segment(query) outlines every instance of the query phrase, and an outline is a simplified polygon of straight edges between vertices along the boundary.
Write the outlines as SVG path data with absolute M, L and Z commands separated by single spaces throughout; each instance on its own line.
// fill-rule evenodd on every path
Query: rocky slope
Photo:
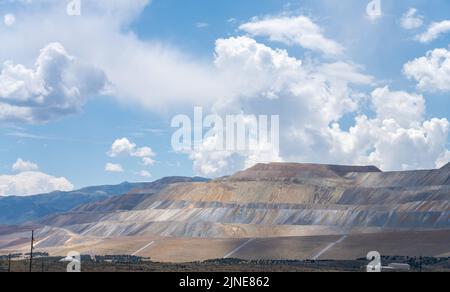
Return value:
M 76 233 L 95 236 L 154 235 L 196 237 L 263 237 L 284 235 L 302 235 L 309 232 L 320 233 L 342 233 L 364 229 L 441 229 L 450 227 L 450 191 L 449 172 L 445 169 L 438 170 L 384 173 L 373 167 L 358 167 L 288 164 L 258 165 L 227 178 L 209 182 L 172 183 L 157 191 L 151 188 L 141 190 L 140 194 L 129 194 L 102 202 L 80 207 L 68 213 L 51 216 L 41 221 L 44 225 L 67 228 Z
M 96 245 L 106 238 L 112 240 L 130 237 L 139 238 L 201 238 L 211 240 L 280 238 L 314 236 L 341 236 L 386 232 L 435 231 L 450 231 L 450 169 L 449 164 L 441 169 L 403 172 L 382 172 L 372 165 L 363 167 L 307 164 L 275 163 L 257 165 L 247 170 L 228 177 L 211 181 L 175 182 L 157 188 L 147 186 L 125 195 L 78 207 L 67 213 L 50 215 L 38 222 L 43 227 L 36 231 L 43 249 L 69 244 Z M 445 250 L 439 247 L 440 253 L 450 252 Z
M 47 194 L 42 194 L 33 196 L 21 197 L 16 196 L 0 197 L 0 225 L 13 224 L 20 224 L 29 221 L 35 221 L 51 214 L 67 212 L 78 206 L 82 206 L 79 210 L 87 209 L 94 210 L 96 205 L 109 206 L 107 210 L 117 210 L 118 206 L 114 202 L 121 202 L 130 208 L 133 208 L 135 204 L 133 196 L 114 198 L 118 196 L 129 193 L 132 194 L 138 194 L 141 190 L 145 190 L 145 194 L 157 192 L 171 183 L 178 182 L 183 182 L 208 181 L 202 178 L 173 177 L 169 177 L 150 183 L 131 183 L 125 182 L 118 185 L 109 185 L 89 187 L 69 192 L 64 192 L 58 191 Z

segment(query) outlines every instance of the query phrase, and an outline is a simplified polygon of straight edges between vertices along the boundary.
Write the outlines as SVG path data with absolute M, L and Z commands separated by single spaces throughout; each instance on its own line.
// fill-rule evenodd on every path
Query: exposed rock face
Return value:
M 412 229 L 450 229 L 450 189 L 449 172 L 446 168 L 435 170 L 385 173 L 372 166 L 363 167 L 292 164 L 278 164 L 261 164 L 227 178 L 210 182 L 174 183 L 156 192 L 150 188 L 146 196 L 143 189 L 139 195 L 131 194 L 94 204 L 96 207 L 82 206 L 69 213 L 51 216 L 42 221 L 41 224 L 68 229 L 75 233 L 87 236 L 111 236 L 144 235 L 227 238 L 228 237 L 260 237 L 347 233 L 371 230 Z
M 270 164 L 258 164 L 247 170 L 237 173 L 227 179 L 231 181 L 238 181 L 240 180 L 245 181 L 262 180 L 266 181 L 277 180 L 314 179 L 339 179 L 350 173 L 366 173 L 381 172 L 376 166 L 350 166 L 328 165 L 307 164 L 285 163 L 272 163 Z
M 38 222 L 44 227 L 35 232 L 41 240 L 40 245 L 45 248 L 77 243 L 84 245 L 91 241 L 97 243 L 105 239 L 137 237 L 180 238 L 230 239 L 291 237 L 298 236 L 340 236 L 346 234 L 363 234 L 390 231 L 400 232 L 421 231 L 450 231 L 450 170 L 448 165 L 440 169 L 402 172 L 382 172 L 374 166 L 343 166 L 282 163 L 258 165 L 229 177 L 211 181 L 197 180 L 173 180 L 163 183 L 150 184 L 128 194 L 103 201 L 80 206 L 67 213 L 51 215 Z
M 129 193 L 124 195 L 110 198 L 106 200 L 91 202 L 93 203 L 83 204 L 73 209 L 72 212 L 113 212 L 131 210 L 153 194 L 160 191 L 169 185 L 174 183 L 203 182 L 207 182 L 207 179 L 196 177 L 197 178 L 181 177 L 168 177 L 149 183 L 136 184 L 136 187 L 130 190 Z

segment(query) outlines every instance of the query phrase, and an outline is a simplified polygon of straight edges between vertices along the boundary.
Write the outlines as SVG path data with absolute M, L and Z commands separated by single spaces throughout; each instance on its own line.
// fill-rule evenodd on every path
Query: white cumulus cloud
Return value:
M 218 99 L 213 108 L 214 112 L 220 115 L 229 114 L 251 114 L 256 112 L 268 115 L 280 115 L 280 137 L 281 153 L 275 153 L 273 148 L 262 143 L 247 153 L 238 153 L 234 151 L 211 151 L 220 139 L 212 135 L 204 140 L 202 147 L 190 153 L 190 158 L 193 162 L 195 171 L 200 175 L 213 176 L 222 175 L 251 165 L 258 162 L 277 161 L 330 161 L 331 157 L 327 155 L 328 149 L 323 133 L 327 131 L 330 123 L 340 120 L 345 114 L 358 110 L 359 94 L 350 89 L 350 84 L 369 85 L 373 83 L 373 78 L 361 72 L 360 68 L 349 63 L 341 62 L 323 64 L 307 63 L 290 56 L 285 50 L 273 49 L 248 37 L 234 37 L 216 40 L 215 61 L 217 68 L 226 76 L 234 94 L 222 100 Z M 302 152 L 303 157 L 295 156 Z M 337 160 L 333 155 L 333 161 Z
M 281 161 L 356 164 L 374 164 L 385 170 L 432 168 L 440 157 L 445 153 L 449 126 L 448 120 L 433 118 L 425 121 L 425 100 L 424 95 L 402 91 L 393 91 L 388 87 L 381 87 L 374 90 L 368 95 L 356 90 L 353 85 L 373 87 L 374 78 L 363 73 L 361 68 L 350 63 L 342 62 L 326 63 L 306 62 L 292 57 L 284 50 L 273 49 L 248 37 L 238 37 L 217 40 L 215 65 L 226 75 L 236 94 L 229 97 L 225 100 L 218 99 L 212 110 L 217 114 L 248 113 L 280 114 L 280 155 L 272 155 L 268 152 L 249 151 L 243 154 L 235 151 L 211 151 L 220 139 L 214 136 L 204 139 L 202 147 L 191 152 L 189 157 L 193 162 L 195 172 L 201 175 L 212 176 L 224 175 L 251 165 L 259 161 Z M 342 117 L 352 113 L 356 118 L 348 130 L 343 130 L 341 124 Z M 375 116 L 371 118 L 361 112 L 362 105 L 366 103 L 374 110 Z
M 130 142 L 129 138 L 122 138 L 114 141 L 110 149 L 107 153 L 107 155 L 113 158 L 121 156 L 127 156 L 141 158 L 142 162 L 145 166 L 150 166 L 155 163 L 154 158 L 156 154 L 151 148 L 146 146 L 144 147 L 139 147 L 134 143 Z
M 124 171 L 122 166 L 119 164 L 107 163 L 105 166 L 105 171 L 110 172 L 116 173 L 120 173 Z
M 403 69 L 404 73 L 408 78 L 413 79 L 418 83 L 417 88 L 423 91 L 436 92 L 441 91 L 445 92 L 450 91 L 450 51 L 443 48 L 441 49 L 437 49 L 427 52 L 425 56 L 413 60 L 405 64 Z
M 54 177 L 41 172 L 22 172 L 16 175 L 0 175 L 0 195 L 5 196 L 9 196 L 13 195 L 20 196 L 26 196 L 38 194 L 47 193 L 54 191 L 72 191 L 74 186 L 64 177 Z
M 16 172 L 35 171 L 39 169 L 38 165 L 35 163 L 28 161 L 23 160 L 22 158 L 18 158 L 16 162 L 13 164 L 12 169 L 15 173 Z
M 201 104 L 211 104 L 215 98 L 227 91 L 227 85 L 220 82 L 213 65 L 202 58 L 197 58 L 170 44 L 155 40 L 144 40 L 136 36 L 129 25 L 151 1 L 147 0 L 118 0 L 82 1 L 82 16 L 77 18 L 69 17 L 64 13 L 66 4 L 59 0 L 47 0 L 30 3 L 30 13 L 21 14 L 21 25 L 13 29 L 3 29 L 0 25 L 0 44 L 9 44 L 0 51 L 0 61 L 13 59 L 28 64 L 31 55 L 45 43 L 59 41 L 65 48 L 79 59 L 102 70 L 108 78 L 108 92 L 123 103 L 133 103 L 158 113 L 162 110 L 181 108 L 192 103 Z M 16 40 L 19 36 L 27 39 L 27 47 Z M 5 108 L 3 112 L 17 113 L 17 109 Z M 202 84 L 194 87 L 193 84 Z M 26 115 L 26 110 L 21 115 Z M 52 21 L 41 21 L 45 19 Z
M 69 114 L 78 112 L 84 104 L 86 97 L 100 93 L 105 86 L 106 78 L 102 72 L 92 67 L 78 63 L 75 58 L 69 55 L 60 43 L 50 43 L 42 49 L 33 69 L 28 68 L 23 65 L 6 62 L 0 74 L 0 121 L 15 121 L 31 123 L 43 123 Z
M 4 15 L 4 24 L 9 27 L 10 27 L 14 25 L 16 21 L 16 18 L 14 14 L 11 14 L 9 13 Z
M 138 148 L 136 144 L 131 142 L 130 142 L 128 138 L 122 138 L 114 141 L 108 154 L 111 157 L 117 157 L 122 155 L 126 155 L 136 157 L 142 158 L 149 157 L 153 157 L 156 155 L 153 150 L 149 147 L 144 147 Z
M 131 155 L 135 152 L 136 148 L 136 144 L 132 143 L 126 138 L 122 138 L 114 141 L 108 154 L 111 157 L 116 157 L 122 155 Z
M 331 126 L 329 132 L 332 146 L 331 151 L 336 157 L 342 157 L 346 163 L 373 164 L 384 170 L 405 170 L 433 168 L 446 151 L 446 142 L 448 137 L 450 125 L 448 120 L 435 118 L 425 121 L 425 104 L 423 96 L 402 91 L 392 91 L 387 87 L 374 89 L 371 96 L 371 102 L 376 114 L 374 118 L 369 118 L 365 115 L 360 115 L 356 118 L 355 123 L 348 131 L 342 131 L 337 123 Z
M 48 7 L 35 7 L 35 13 L 21 15 L 20 24 L 12 29 L 0 26 L 0 43 L 5 44 L 0 51 L 0 60 L 19 60 L 20 65 L 6 64 L 0 79 L 0 119 L 40 122 L 62 116 L 60 107 L 73 112 L 79 110 L 85 99 L 83 94 L 76 93 L 80 83 L 61 77 L 57 86 L 47 86 L 53 78 L 35 77 L 40 72 L 49 72 L 40 76 L 81 76 L 74 74 L 52 74 L 57 71 L 32 69 L 29 57 L 45 44 L 58 40 L 79 59 L 100 68 L 108 76 L 114 96 L 122 102 L 138 104 L 154 112 L 167 107 L 171 111 L 200 103 L 214 113 L 223 114 L 255 113 L 260 114 L 280 114 L 281 134 L 281 154 L 273 155 L 264 144 L 256 151 L 243 155 L 231 152 L 212 153 L 207 146 L 215 143 L 214 138 L 206 139 L 201 151 L 189 153 L 197 173 L 205 173 L 213 175 L 226 174 L 258 161 L 271 160 L 334 163 L 373 163 L 386 169 L 427 168 L 448 156 L 445 147 L 448 134 L 448 121 L 444 119 L 425 119 L 423 99 L 422 95 L 382 87 L 372 93 L 374 78 L 364 73 L 364 69 L 346 59 L 326 64 L 310 58 L 299 59 L 289 55 L 287 51 L 269 47 L 247 36 L 217 40 L 214 64 L 189 55 L 173 46 L 153 40 L 142 40 L 129 30 L 129 23 L 149 4 L 147 0 L 87 1 L 83 7 L 83 16 L 75 20 L 61 14 L 61 0 L 47 0 Z M 309 50 L 335 56 L 344 53 L 344 47 L 326 36 L 323 29 L 306 16 L 279 16 L 254 19 L 240 27 L 241 31 L 287 45 L 297 45 Z M 418 80 L 420 90 L 430 90 L 436 87 L 448 91 L 448 58 L 429 55 L 422 60 L 426 66 L 405 71 L 408 77 Z M 136 145 L 127 139 L 119 139 L 108 153 L 113 158 L 121 155 L 139 158 L 145 166 L 154 163 L 153 151 Z M 422 40 L 431 41 L 446 31 L 446 22 L 433 24 Z M 52 57 L 43 59 L 54 65 L 42 68 L 58 68 L 61 63 L 77 63 L 74 58 L 66 54 L 57 54 L 63 62 L 52 62 Z M 340 122 L 344 117 L 349 123 L 353 116 L 357 116 L 349 129 L 344 129 Z M 376 112 L 374 117 L 363 114 L 366 103 Z M 17 36 L 30 36 L 26 47 L 16 40 Z M 408 16 L 420 17 L 415 11 Z M 65 94 L 53 94 L 55 89 Z M 417 21 L 407 26 L 417 26 Z M 47 92 L 53 99 L 46 99 Z M 49 23 L 41 19 L 53 19 Z
M 437 162 L 446 150 L 445 146 L 449 131 L 449 123 L 447 119 L 432 119 L 424 122 L 413 127 L 402 127 L 393 119 L 370 119 L 365 116 L 359 116 L 356 123 L 348 132 L 340 130 L 337 125 L 330 131 L 332 139 L 334 143 L 333 151 L 336 155 L 347 156 L 348 163 L 365 164 L 371 164 L 379 166 L 382 170 L 408 170 L 430 168 L 434 168 Z
M 268 37 L 270 40 L 284 43 L 290 45 L 298 45 L 304 48 L 320 52 L 331 55 L 337 55 L 343 53 L 344 50 L 342 46 L 336 42 L 325 37 L 323 34 L 322 28 L 313 22 L 312 20 L 305 16 L 298 16 L 294 17 L 284 16 L 267 17 L 262 19 L 256 18 L 249 22 L 242 25 L 238 28 L 254 36 L 261 36 Z
M 402 91 L 390 91 L 389 87 L 377 88 L 372 93 L 372 102 L 378 117 L 383 120 L 394 119 L 401 127 L 408 127 L 422 122 L 422 118 L 425 112 L 425 100 L 423 96 L 418 94 L 412 94 Z
M 409 30 L 416 29 L 422 26 L 423 24 L 423 17 L 419 15 L 418 14 L 418 10 L 415 8 L 410 8 L 408 11 L 403 14 L 401 20 L 400 19 L 401 26 L 405 29 Z

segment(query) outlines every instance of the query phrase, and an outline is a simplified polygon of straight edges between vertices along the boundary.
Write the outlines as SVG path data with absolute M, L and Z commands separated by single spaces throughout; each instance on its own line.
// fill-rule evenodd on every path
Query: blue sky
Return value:
M 0 174 L 6 182 L 24 169 L 13 171 L 11 166 L 20 158 L 38 165 L 41 173 L 66 179 L 76 188 L 91 185 L 119 183 L 123 181 L 145 181 L 173 175 L 192 175 L 219 176 L 248 166 L 247 156 L 238 161 L 230 156 L 220 158 L 222 163 L 215 163 L 210 156 L 203 154 L 198 161 L 185 153 L 174 153 L 170 141 L 174 129 L 170 128 L 171 117 L 181 113 L 192 114 L 194 105 L 202 105 L 212 111 L 218 107 L 219 101 L 228 100 L 234 107 L 253 114 L 273 113 L 274 105 L 286 125 L 282 125 L 282 154 L 272 161 L 373 164 L 388 170 L 432 167 L 449 159 L 450 142 L 445 122 L 427 127 L 424 123 L 436 119 L 450 119 L 450 91 L 444 84 L 440 90 L 431 90 L 430 86 L 418 87 L 419 81 L 426 77 L 415 66 L 409 74 L 404 72 L 404 64 L 425 56 L 427 52 L 440 48 L 449 49 L 450 29 L 442 31 L 429 42 L 419 42 L 416 37 L 427 31 L 432 23 L 450 20 L 450 4 L 447 0 L 419 1 L 381 0 L 383 16 L 370 20 L 366 13 L 367 0 L 334 1 L 330 0 L 298 1 L 263 0 L 226 1 L 186 0 L 154 0 L 112 1 L 118 4 L 111 8 L 106 0 L 96 4 L 82 0 L 81 16 L 68 17 L 58 1 L 47 0 L 40 4 L 17 1 L 0 1 L 0 42 L 0 64 L 9 61 L 33 70 L 41 49 L 53 42 L 59 42 L 68 55 L 104 74 L 106 90 L 86 88 L 82 103 L 71 112 L 42 120 L 33 116 L 31 121 L 15 116 L 1 119 L 1 101 L 9 96 L 0 96 Z M 368 81 L 348 80 L 336 87 L 337 96 L 352 95 L 348 102 L 356 108 L 342 109 L 329 115 L 338 117 L 319 121 L 303 131 L 291 132 L 287 130 L 299 125 L 295 112 L 306 118 L 315 113 L 303 110 L 314 97 L 299 97 L 289 92 L 300 99 L 299 105 L 281 101 L 288 89 L 279 90 L 279 103 L 258 100 L 266 89 L 264 84 L 250 92 L 255 96 L 242 98 L 248 91 L 235 86 L 235 79 L 214 79 L 218 60 L 237 62 L 236 55 L 224 56 L 235 43 L 233 37 L 247 37 L 236 41 L 253 41 L 276 57 L 281 48 L 291 57 L 300 61 L 308 74 L 316 74 L 332 83 L 338 78 L 317 69 L 326 64 L 345 63 Z M 326 53 L 324 49 L 313 49 L 303 42 L 280 41 L 276 35 L 254 30 L 265 20 L 284 19 L 292 20 L 303 16 L 320 28 L 320 35 L 345 49 L 339 56 Z M 415 102 L 410 110 L 416 119 L 397 129 L 395 133 L 408 133 L 395 146 L 365 140 L 390 140 L 384 121 L 398 118 L 393 108 L 400 111 L 402 102 L 414 95 L 422 95 L 427 109 L 418 114 Z M 155 154 L 153 165 L 143 165 L 141 158 L 134 155 L 107 155 L 114 141 L 124 137 L 138 147 L 150 147 Z M 370 131 L 380 136 L 365 138 L 363 125 L 356 135 L 349 130 L 357 124 L 355 118 L 365 115 L 370 121 Z M 401 17 L 412 7 L 418 10 L 413 16 L 423 23 L 409 30 L 402 26 Z M 232 98 L 214 88 L 202 91 L 211 84 L 233 89 Z M 105 172 L 106 163 L 120 164 L 124 172 Z M 283 68 L 264 73 L 272 78 L 288 75 Z M 207 173 L 198 165 L 211 163 L 214 171 Z M 97 74 L 76 80 L 103 80 Z M 389 90 L 373 95 L 373 90 L 387 86 Z M 381 110 L 382 105 L 398 99 L 398 103 Z M 327 108 L 330 97 L 317 99 Z M 224 40 L 222 52 L 216 42 L 219 38 Z M 14 16 L 14 22 L 7 24 L 6 15 Z M 224 67 L 232 71 L 235 64 L 225 63 Z M 331 129 L 334 122 L 339 124 L 341 130 Z M 423 136 L 425 142 L 417 141 L 415 134 Z M 142 170 L 152 174 L 151 178 L 142 176 Z M 418 151 L 428 153 L 419 158 L 415 157 Z M 311 139 L 325 131 L 330 131 L 315 140 Z M 368 149 L 361 152 L 357 149 L 360 144 Z M 432 133 L 429 127 L 441 127 Z M 323 117 L 330 112 L 316 112 Z M 158 79 L 159 72 L 168 78 Z M 182 97 L 175 88 L 187 94 Z M 283 86 L 294 88 L 282 80 Z M 300 32 L 290 38 L 302 37 Z M 127 80 L 139 80 L 135 85 Z M 33 106 L 20 104 L 16 108 Z M 293 32 L 282 32 L 285 37 Z M 219 170 L 217 165 L 227 165 Z M 228 113 L 226 108 L 219 113 Z

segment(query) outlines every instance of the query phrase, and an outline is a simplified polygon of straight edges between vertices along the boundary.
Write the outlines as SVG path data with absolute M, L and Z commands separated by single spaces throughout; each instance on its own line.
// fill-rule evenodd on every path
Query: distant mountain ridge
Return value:
M 90 204 L 96 202 L 105 200 L 109 198 L 129 193 L 130 191 L 138 192 L 143 189 L 147 189 L 152 186 L 157 189 L 174 182 L 202 181 L 202 178 L 168 177 L 156 181 L 151 183 L 132 183 L 126 182 L 116 185 L 92 186 L 69 192 L 56 191 L 51 193 L 23 197 L 17 196 L 0 197 L 0 225 L 5 225 L 18 224 L 39 219 L 51 214 L 66 212 L 80 205 Z
M 105 200 L 101 200 L 81 205 L 71 210 L 73 212 L 93 212 L 122 211 L 131 210 L 153 194 L 165 188 L 170 184 L 178 183 L 199 182 L 207 182 L 208 179 L 197 177 L 192 178 L 188 177 L 166 177 L 154 182 L 140 184 L 139 187 L 134 188 L 127 193 L 119 196 L 115 196 Z

